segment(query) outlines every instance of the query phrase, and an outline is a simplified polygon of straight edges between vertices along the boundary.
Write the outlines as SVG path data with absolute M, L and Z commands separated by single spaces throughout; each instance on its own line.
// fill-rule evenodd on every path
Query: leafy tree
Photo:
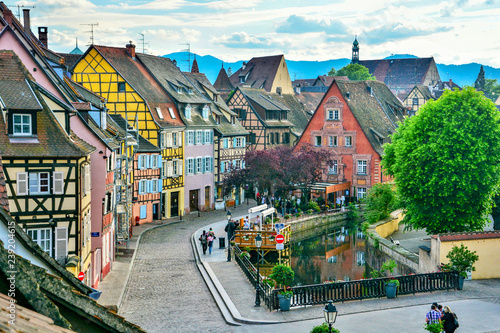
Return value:
M 485 72 L 483 66 L 481 66 L 478 75 L 474 84 L 474 87 L 476 90 L 483 91 L 485 87 Z
M 333 67 L 328 74 L 328 76 L 347 76 L 351 80 L 355 81 L 364 80 L 377 80 L 374 76 L 370 74 L 368 69 L 362 65 L 358 64 L 350 64 L 343 67 L 337 72 Z
M 368 192 L 367 196 L 364 201 L 366 205 L 364 215 L 369 223 L 374 223 L 389 217 L 390 213 L 393 209 L 395 205 L 396 199 L 395 192 L 392 184 L 386 183 L 378 183 L 373 186 Z
M 332 153 L 325 149 L 315 149 L 310 145 L 304 145 L 294 150 L 289 147 L 279 147 L 271 149 L 256 151 L 248 151 L 245 156 L 245 169 L 238 169 L 231 166 L 229 174 L 225 176 L 225 185 L 236 187 L 251 182 L 255 182 L 262 189 L 275 190 L 273 191 L 282 196 L 298 186 L 301 186 L 304 194 L 308 185 L 321 179 L 323 167 L 332 161 Z
M 491 100 L 496 101 L 500 95 L 500 84 L 497 79 L 485 79 L 484 87 L 483 89 L 485 96 L 491 99 Z
M 493 103 L 471 87 L 467 87 L 460 91 L 446 91 L 439 100 L 430 102 L 421 108 L 416 116 L 407 119 L 391 137 L 392 143 L 385 145 L 385 155 L 383 164 L 388 174 L 393 175 L 398 188 L 402 206 L 406 211 L 405 221 L 408 228 L 426 229 L 429 234 L 481 230 L 487 222 L 487 214 L 491 211 L 493 195 L 498 191 L 500 180 L 500 114 Z
M 494 204 L 492 208 L 492 215 L 494 222 L 494 230 L 500 230 L 500 195 L 496 195 L 494 199 Z
M 345 225 L 346 229 L 349 230 L 349 234 L 354 234 L 360 226 L 361 220 L 359 217 L 359 210 L 355 204 L 351 202 L 350 204 L 349 202 L 347 213 L 346 212 Z

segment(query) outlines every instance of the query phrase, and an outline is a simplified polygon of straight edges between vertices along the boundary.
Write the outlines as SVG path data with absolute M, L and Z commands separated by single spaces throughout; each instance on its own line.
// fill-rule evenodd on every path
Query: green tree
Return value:
M 476 251 L 470 251 L 466 245 L 465 247 L 463 243 L 459 247 L 455 245 L 446 256 L 449 260 L 449 264 L 445 265 L 445 269 L 446 268 L 458 271 L 460 275 L 466 278 L 467 276 L 467 271 L 471 271 L 471 272 L 476 270 L 474 266 L 475 263 L 479 258 Z
M 385 183 L 378 183 L 373 186 L 368 192 L 364 202 L 366 204 L 364 216 L 369 223 L 374 223 L 381 220 L 388 218 L 395 205 L 396 199 L 395 192 L 393 188 L 393 184 Z
M 485 79 L 484 87 L 483 89 L 485 96 L 489 98 L 495 102 L 498 98 L 500 95 L 500 84 L 497 79 Z
M 392 143 L 385 145 L 383 164 L 388 174 L 393 175 L 398 188 L 401 204 L 406 212 L 405 221 L 408 228 L 426 229 L 428 234 L 482 230 L 487 221 L 487 214 L 491 211 L 493 195 L 497 193 L 500 182 L 500 114 L 493 103 L 471 87 L 467 87 L 460 91 L 446 91 L 439 100 L 430 102 L 421 108 L 416 116 L 407 119 L 391 137 Z
M 333 67 L 328 74 L 328 76 L 347 76 L 351 80 L 355 81 L 364 80 L 377 80 L 374 76 L 370 74 L 368 69 L 362 65 L 358 64 L 350 64 L 343 67 L 337 72 Z
M 474 87 L 476 90 L 483 91 L 485 87 L 485 72 L 483 66 L 481 66 L 478 75 L 474 84 Z

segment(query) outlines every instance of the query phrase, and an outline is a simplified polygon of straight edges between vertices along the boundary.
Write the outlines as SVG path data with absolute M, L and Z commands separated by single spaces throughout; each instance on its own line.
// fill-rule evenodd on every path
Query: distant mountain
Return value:
M 315 78 L 320 75 L 325 75 L 329 72 L 331 68 L 339 69 L 350 63 L 350 59 L 343 58 L 334 60 L 320 61 L 299 61 L 287 60 L 288 69 L 292 80 L 299 79 Z M 475 63 L 469 63 L 471 64 L 455 65 L 437 64 L 441 79 L 444 81 L 451 79 L 460 86 L 469 85 L 473 85 L 478 75 L 481 64 Z M 249 61 L 249 59 L 233 62 L 224 62 L 217 58 L 210 55 L 202 56 L 196 55 L 200 71 L 206 74 L 207 78 L 213 83 L 216 79 L 223 63 L 227 72 L 230 67 L 233 73 L 241 67 L 243 61 Z M 185 52 L 178 52 L 169 54 L 164 56 L 176 60 L 179 68 L 183 71 L 189 71 L 188 64 L 188 54 Z M 484 66 L 485 73 L 487 78 L 500 80 L 500 68 L 496 68 L 488 66 Z M 417 58 L 416 56 L 408 54 L 396 54 L 383 59 Z M 191 64 L 195 56 L 191 55 Z
M 383 58 L 384 59 L 397 59 L 414 58 L 418 58 L 417 56 L 409 54 L 393 54 L 393 55 Z

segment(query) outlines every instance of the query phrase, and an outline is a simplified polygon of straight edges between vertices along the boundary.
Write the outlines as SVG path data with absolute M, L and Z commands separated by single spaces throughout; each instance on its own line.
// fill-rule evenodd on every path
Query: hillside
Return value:
M 319 75 L 326 75 L 331 68 L 339 69 L 350 63 L 350 59 L 344 58 L 324 61 L 299 61 L 287 60 L 288 69 L 292 80 L 297 79 L 315 78 Z M 451 79 L 461 86 L 466 85 L 473 85 L 479 71 L 481 64 L 474 63 L 458 65 L 437 64 L 438 69 L 442 80 L 445 81 Z M 209 55 L 203 56 L 195 55 L 201 72 L 205 73 L 209 80 L 213 83 L 215 80 L 222 65 L 222 61 L 215 57 Z M 186 52 L 178 52 L 165 55 L 167 58 L 175 59 L 183 72 L 188 70 L 187 61 L 188 57 Z M 484 66 L 486 77 L 500 80 L 500 68 L 496 68 L 488 66 Z M 243 60 L 235 62 L 224 62 L 224 67 L 227 71 L 230 67 L 234 73 L 241 66 Z M 396 54 L 385 58 L 390 59 L 410 57 L 416 57 L 412 55 L 402 55 Z M 193 55 L 191 55 L 191 62 L 193 59 Z

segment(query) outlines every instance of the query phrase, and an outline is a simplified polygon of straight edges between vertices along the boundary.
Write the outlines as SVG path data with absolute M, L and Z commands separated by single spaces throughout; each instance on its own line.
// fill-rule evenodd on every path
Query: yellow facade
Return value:
M 272 87 L 271 92 L 275 93 L 277 88 L 281 86 L 282 92 L 282 94 L 293 94 L 295 93 L 292 85 L 289 73 L 286 62 L 284 57 L 282 57 L 280 64 L 273 82 L 273 86 Z
M 484 239 L 480 239 L 440 242 L 440 263 L 448 263 L 449 261 L 446 256 L 454 245 L 459 246 L 462 244 L 472 251 L 476 251 L 479 259 L 475 264 L 476 271 L 472 272 L 472 279 L 487 279 L 500 278 L 500 238 L 486 238 Z
M 118 114 L 125 118 L 132 127 L 137 125 L 140 135 L 156 146 L 159 146 L 158 138 L 161 128 L 154 120 L 147 102 L 129 84 L 98 51 L 96 48 L 92 47 L 86 54 L 84 58 L 79 61 L 74 68 L 73 73 L 73 80 L 81 84 L 88 89 L 98 94 L 107 100 L 107 106 L 111 114 Z M 166 208 L 163 217 L 169 219 L 171 215 L 170 204 L 170 192 L 179 192 L 179 198 L 184 198 L 184 170 L 183 175 L 177 179 L 168 178 L 163 181 L 163 200 L 168 199 L 165 203 Z M 162 155 L 163 159 L 171 159 L 175 158 L 180 160 L 183 165 L 184 161 L 184 149 L 182 144 L 182 148 L 167 148 L 162 150 Z M 183 201 L 179 208 L 178 214 L 183 215 Z M 119 91 L 119 86 L 123 87 Z M 133 179 L 128 180 L 133 182 Z

